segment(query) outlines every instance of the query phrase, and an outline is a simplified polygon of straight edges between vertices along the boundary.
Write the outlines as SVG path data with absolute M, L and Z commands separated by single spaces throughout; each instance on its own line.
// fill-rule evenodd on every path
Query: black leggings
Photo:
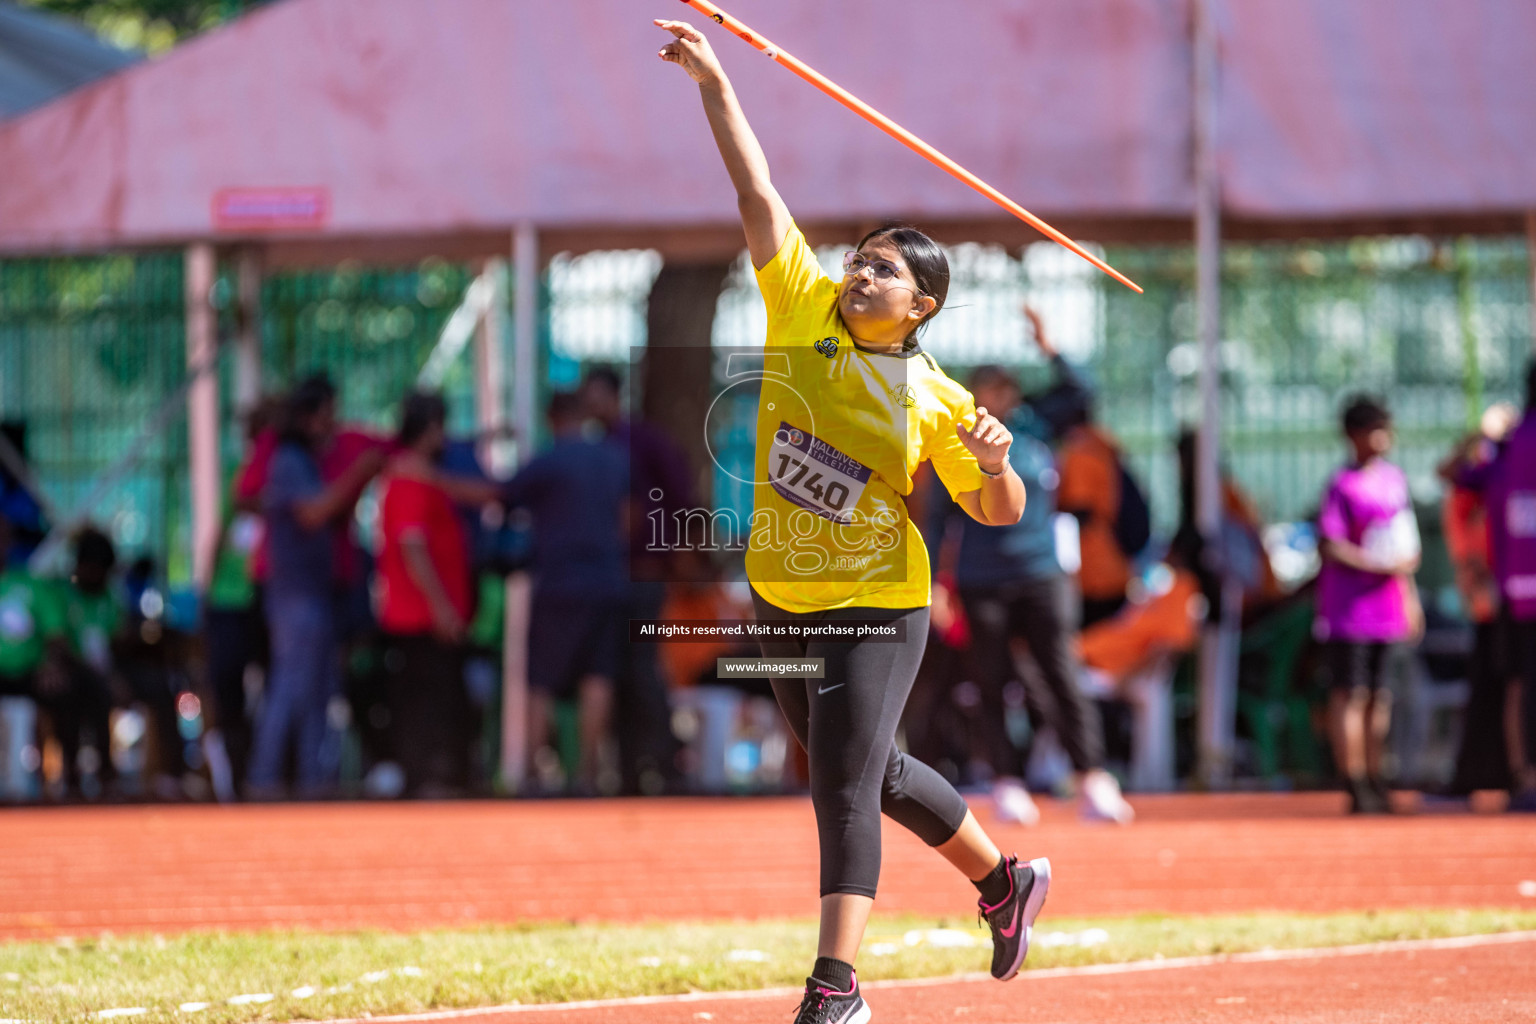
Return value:
M 765 602 L 754 590 L 753 599 L 759 620 L 814 622 L 857 620 L 905 622 L 905 642 L 807 640 L 760 641 L 764 658 L 823 658 L 825 675 L 819 679 L 774 679 L 774 695 L 792 731 L 809 756 L 812 798 L 820 842 L 821 896 L 837 893 L 875 897 L 881 864 L 881 812 L 904 826 L 930 846 L 940 846 L 955 836 L 968 813 L 965 801 L 940 774 L 896 748 L 895 733 L 927 641 L 929 609 L 848 608 L 812 613 L 791 613 Z

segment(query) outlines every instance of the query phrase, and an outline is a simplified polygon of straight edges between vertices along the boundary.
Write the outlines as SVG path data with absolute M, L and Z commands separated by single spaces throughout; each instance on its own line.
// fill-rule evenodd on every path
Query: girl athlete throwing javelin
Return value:
M 962 509 L 983 524 L 1017 523 L 1025 505 L 1024 487 L 1007 462 L 1011 434 L 917 346 L 917 330 L 942 308 L 950 277 L 945 253 L 926 235 L 907 227 L 877 229 L 844 258 L 841 284 L 826 276 L 769 178 L 768 164 L 716 56 L 703 36 L 686 22 L 656 20 L 673 38 L 658 55 L 681 66 L 700 87 L 705 112 L 738 198 L 746 241 L 769 314 L 764 377 L 759 399 L 753 516 L 746 566 L 760 620 L 794 623 L 801 632 L 834 632 L 838 623 L 877 621 L 892 627 L 898 639 L 775 639 L 761 643 L 765 659 L 820 659 L 820 677 L 774 679 L 775 698 L 808 756 L 821 859 L 819 950 L 795 1024 L 862 1024 L 870 1018 L 852 968 L 876 892 L 880 863 L 880 814 L 886 813 L 936 849 L 977 886 L 994 941 L 993 976 L 1006 981 L 1018 972 L 1049 885 L 1049 861 L 1003 857 L 956 792 L 937 772 L 897 750 L 895 732 L 927 638 L 930 576 L 925 548 L 903 505 L 918 464 L 927 459 Z

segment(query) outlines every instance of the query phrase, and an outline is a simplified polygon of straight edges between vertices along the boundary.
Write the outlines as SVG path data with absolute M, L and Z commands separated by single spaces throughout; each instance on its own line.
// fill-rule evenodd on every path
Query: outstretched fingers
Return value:
M 690 24 L 685 22 L 659 18 L 654 20 L 655 25 L 672 33 L 676 38 L 690 42 L 701 42 L 704 38 L 702 34 Z

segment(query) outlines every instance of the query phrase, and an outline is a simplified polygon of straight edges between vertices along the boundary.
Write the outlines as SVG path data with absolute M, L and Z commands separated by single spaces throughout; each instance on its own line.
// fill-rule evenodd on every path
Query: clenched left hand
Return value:
M 983 469 L 991 473 L 1000 472 L 1008 466 L 1008 453 L 1013 437 L 1006 427 L 983 407 L 977 406 L 975 426 L 968 431 L 961 422 L 956 424 L 956 432 L 963 444 L 977 459 Z

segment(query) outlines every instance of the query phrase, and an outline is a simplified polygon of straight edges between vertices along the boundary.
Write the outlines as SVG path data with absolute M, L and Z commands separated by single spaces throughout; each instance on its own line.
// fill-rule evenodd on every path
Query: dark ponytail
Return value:
M 912 274 L 920 293 L 935 299 L 937 305 L 909 334 L 902 345 L 904 349 L 916 348 L 918 332 L 944 307 L 950 282 L 950 271 L 947 257 L 941 247 L 930 237 L 916 228 L 906 225 L 897 224 L 882 227 L 870 232 L 855 247 L 861 251 L 869 242 L 876 240 L 887 241 L 895 247 Z

